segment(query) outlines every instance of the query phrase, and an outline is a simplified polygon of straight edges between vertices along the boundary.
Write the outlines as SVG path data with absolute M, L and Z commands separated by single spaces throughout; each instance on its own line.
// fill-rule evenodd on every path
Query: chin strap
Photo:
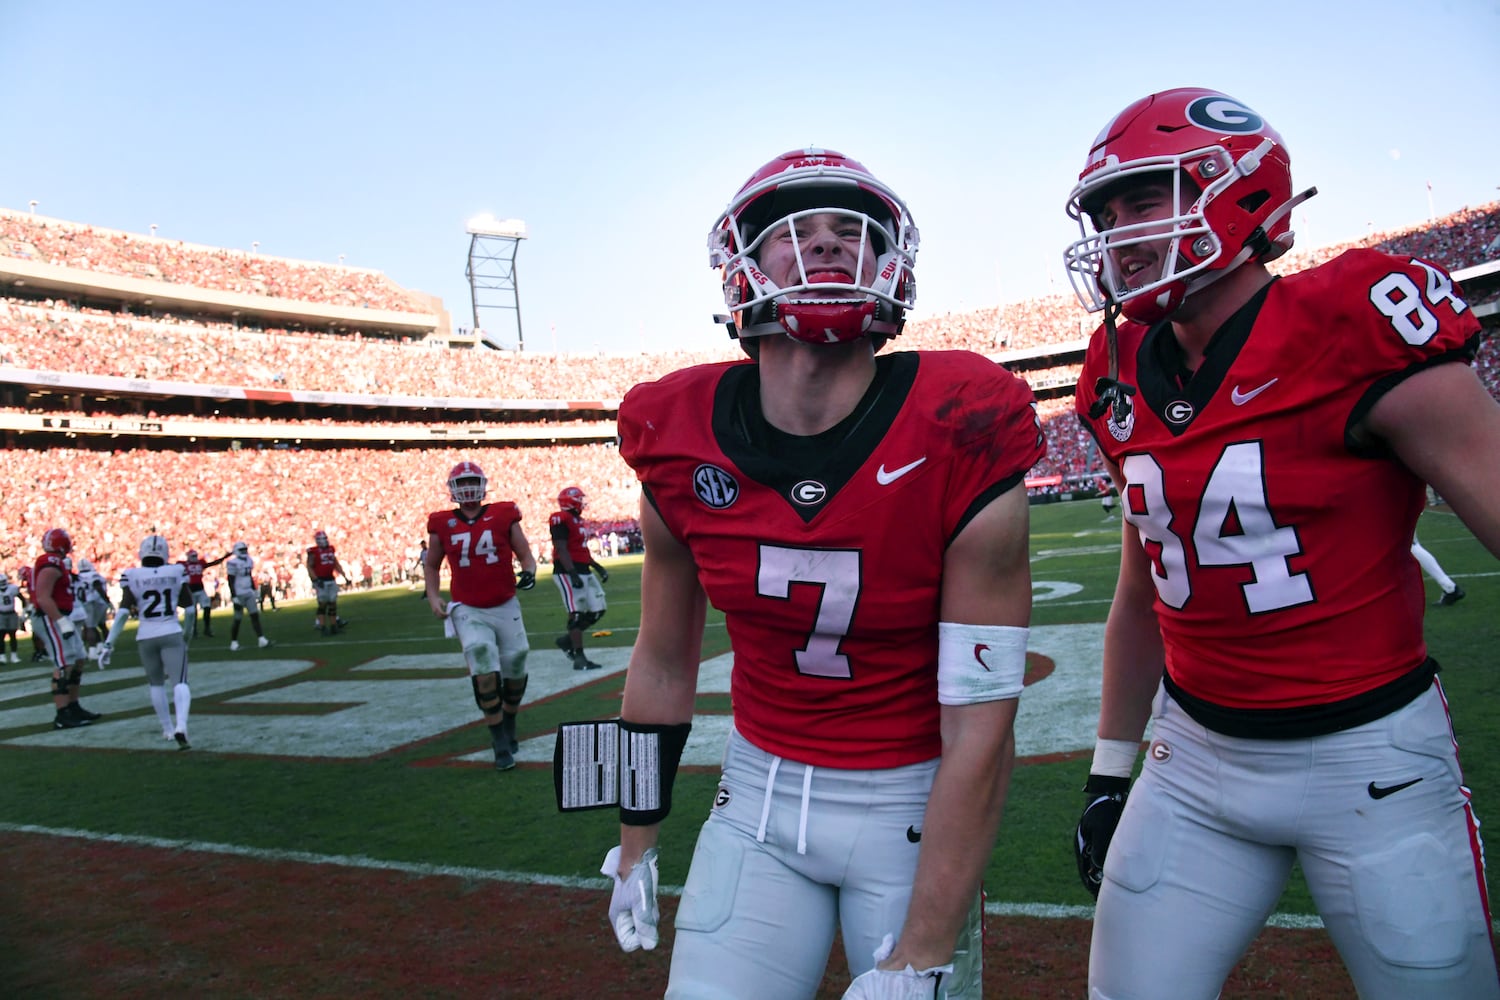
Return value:
M 1108 352 L 1109 375 L 1096 380 L 1095 389 L 1098 399 L 1090 406 L 1089 417 L 1096 420 L 1108 410 L 1113 410 L 1112 419 L 1117 424 L 1123 425 L 1129 417 L 1132 406 L 1130 399 L 1137 391 L 1135 386 L 1119 381 L 1119 353 L 1116 320 L 1121 310 L 1120 305 L 1110 296 L 1104 312 L 1104 322 Z

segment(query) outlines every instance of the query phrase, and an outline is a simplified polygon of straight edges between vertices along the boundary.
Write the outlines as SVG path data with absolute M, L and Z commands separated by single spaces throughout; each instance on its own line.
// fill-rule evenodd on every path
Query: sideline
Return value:
M 0 821 L 0 831 L 57 838 L 62 837 L 100 843 L 171 850 L 184 850 L 264 861 L 327 865 L 347 868 L 397 872 L 420 876 L 446 876 L 504 883 L 608 891 L 613 883 L 601 877 L 556 876 L 499 869 L 489 869 L 382 860 L 356 855 L 328 855 L 309 852 L 266 849 L 227 844 L 123 834 L 104 834 L 72 828 L 56 828 Z M 1062 905 L 988 902 L 984 907 L 985 914 L 1004 917 L 1026 917 L 1042 919 L 1093 919 L 1094 907 L 1090 905 Z M 1277 913 L 1268 918 L 1265 926 L 1283 929 L 1311 930 L 1324 927 L 1318 916 Z M 683 886 L 662 884 L 657 888 L 660 895 L 681 897 Z

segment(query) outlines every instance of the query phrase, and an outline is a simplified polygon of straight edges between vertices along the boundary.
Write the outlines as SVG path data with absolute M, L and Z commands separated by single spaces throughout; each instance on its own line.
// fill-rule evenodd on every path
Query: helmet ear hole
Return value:
M 1255 213 L 1270 197 L 1270 193 L 1262 189 L 1251 193 L 1240 199 L 1237 203 L 1241 209 L 1247 213 Z

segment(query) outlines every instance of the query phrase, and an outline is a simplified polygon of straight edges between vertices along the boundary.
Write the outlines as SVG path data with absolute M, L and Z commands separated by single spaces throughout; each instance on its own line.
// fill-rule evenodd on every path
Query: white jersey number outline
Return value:
M 1452 279 L 1444 272 L 1421 260 L 1413 258 L 1410 262 L 1426 272 L 1425 304 L 1421 292 L 1410 276 L 1402 272 L 1389 273 L 1370 287 L 1369 296 L 1372 305 L 1389 319 L 1395 330 L 1406 343 L 1415 346 L 1425 345 L 1439 330 L 1440 322 L 1428 306 L 1435 307 L 1445 300 L 1449 301 L 1455 314 L 1461 314 L 1468 308 L 1467 303 L 1456 295 Z
M 798 671 L 805 675 L 848 678 L 852 676 L 847 656 L 839 650 L 849 630 L 858 601 L 861 576 L 861 558 L 858 550 L 808 549 L 761 544 L 759 548 L 759 567 L 757 575 L 757 592 L 760 596 L 788 601 L 793 583 L 811 584 L 819 587 L 821 591 L 814 623 L 804 645 L 793 652 Z
M 483 557 L 486 564 L 493 564 L 499 561 L 492 531 L 486 528 L 479 535 L 472 548 L 473 556 Z M 471 532 L 451 533 L 450 538 L 459 548 L 458 566 L 467 567 L 471 564 L 470 555 L 471 551 L 470 542 L 472 536 Z
M 1250 566 L 1255 579 L 1241 586 L 1247 609 L 1253 615 L 1311 603 L 1315 598 L 1306 573 L 1291 573 L 1288 560 L 1303 551 L 1295 528 L 1278 524 L 1269 508 L 1261 441 L 1228 444 L 1217 460 L 1199 502 L 1191 538 L 1198 566 Z M 1125 503 L 1125 517 L 1134 525 L 1149 556 L 1153 542 L 1160 550 L 1151 562 L 1151 575 L 1161 602 L 1180 611 L 1192 595 L 1184 540 L 1170 527 L 1175 517 L 1166 500 L 1162 467 L 1148 454 L 1133 454 L 1125 457 L 1121 467 L 1129 488 L 1136 488 L 1145 510 L 1135 511 Z

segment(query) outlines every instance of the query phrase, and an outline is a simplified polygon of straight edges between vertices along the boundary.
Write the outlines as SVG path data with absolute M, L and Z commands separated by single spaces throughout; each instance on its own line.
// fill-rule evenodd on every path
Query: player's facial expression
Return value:
M 1128 288 L 1136 288 L 1162 277 L 1167 239 L 1140 239 L 1158 234 L 1169 236 L 1172 227 L 1165 221 L 1177 215 L 1179 210 L 1174 200 L 1174 189 L 1169 180 L 1147 181 L 1133 185 L 1109 197 L 1094 217 L 1096 229 L 1102 231 L 1129 226 L 1133 228 L 1119 239 L 1108 243 L 1108 251 L 1115 273 L 1121 276 Z
M 779 286 L 786 287 L 805 283 L 798 265 L 799 255 L 809 283 L 869 284 L 873 279 L 877 263 L 872 248 L 866 245 L 862 261 L 860 251 L 864 229 L 859 218 L 836 212 L 826 212 L 796 218 L 793 222 L 778 224 L 771 229 L 758 252 L 758 260 L 763 271 Z M 832 296 L 837 294 L 831 290 L 809 294 Z

